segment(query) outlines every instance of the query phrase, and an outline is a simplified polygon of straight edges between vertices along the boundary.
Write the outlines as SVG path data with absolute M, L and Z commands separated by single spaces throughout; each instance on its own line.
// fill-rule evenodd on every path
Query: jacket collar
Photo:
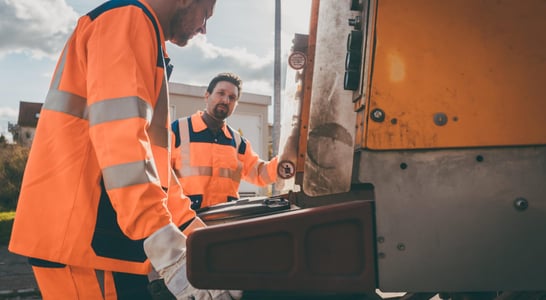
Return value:
M 194 132 L 199 132 L 203 131 L 207 129 L 207 127 L 205 123 L 202 118 L 202 116 L 204 112 L 202 111 L 198 111 L 191 116 L 191 121 L 193 128 Z M 230 139 L 234 139 L 233 138 L 227 127 L 226 123 L 224 121 L 224 124 L 221 129 L 226 137 Z

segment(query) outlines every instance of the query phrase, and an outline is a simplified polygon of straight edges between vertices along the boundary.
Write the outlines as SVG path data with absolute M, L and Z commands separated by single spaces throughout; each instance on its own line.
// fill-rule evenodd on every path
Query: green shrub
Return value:
M 14 219 L 15 213 L 16 212 L 0 212 L 0 246 L 7 245 L 9 241 Z
M 15 144 L 0 143 L 0 182 L 3 184 L 0 184 L 0 212 L 5 211 L 13 211 L 16 207 L 22 180 L 23 174 L 28 156 L 29 149 Z

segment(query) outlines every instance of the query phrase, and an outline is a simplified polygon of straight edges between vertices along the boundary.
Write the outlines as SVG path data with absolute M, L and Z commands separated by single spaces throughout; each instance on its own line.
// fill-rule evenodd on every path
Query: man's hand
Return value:
M 190 284 L 186 275 L 186 238 L 178 228 L 172 222 L 154 233 L 144 241 L 144 250 L 152 265 L 161 279 L 163 279 L 166 286 L 170 292 L 174 295 L 176 299 L 183 299 L 184 291 L 189 288 Z
M 149 288 L 154 299 L 160 299 L 164 300 L 168 299 L 187 300 L 192 299 L 229 300 L 233 299 L 229 291 L 221 290 L 200 290 L 192 287 L 187 278 L 186 267 L 186 236 L 172 223 L 162 228 L 154 233 L 144 241 L 144 250 L 154 269 L 148 276 L 151 282 Z M 197 228 L 207 226 L 197 217 L 185 230 L 188 234 Z M 164 285 L 168 291 L 162 288 Z

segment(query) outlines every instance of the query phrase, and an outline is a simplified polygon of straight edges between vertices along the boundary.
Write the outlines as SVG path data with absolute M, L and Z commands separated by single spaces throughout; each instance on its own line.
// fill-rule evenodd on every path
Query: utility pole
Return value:
M 274 56 L 274 82 L 273 105 L 274 112 L 273 117 L 274 117 L 272 135 L 272 152 L 273 156 L 277 155 L 278 153 L 280 134 L 280 128 L 281 110 L 280 106 L 281 94 L 281 25 L 281 0 L 275 0 L 275 33 Z

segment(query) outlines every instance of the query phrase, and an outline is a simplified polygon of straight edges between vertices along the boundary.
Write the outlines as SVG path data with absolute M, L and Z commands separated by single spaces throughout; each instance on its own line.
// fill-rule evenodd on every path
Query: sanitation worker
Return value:
M 106 3 L 80 18 L 59 59 L 40 117 L 24 176 L 9 247 L 10 251 L 29 258 L 43 299 L 150 299 L 147 274 L 155 274 L 162 279 L 170 292 L 178 299 L 221 299 L 228 292 L 195 290 L 186 278 L 184 228 L 204 226 L 190 207 L 190 200 L 184 196 L 170 165 L 171 143 L 167 81 L 171 68 L 165 48 L 165 40 L 183 47 L 194 35 L 206 33 L 206 21 L 213 13 L 216 0 L 113 0 Z
M 241 94 L 242 86 L 242 81 L 238 75 L 231 73 L 220 73 L 211 80 L 204 95 L 205 109 L 187 117 L 180 118 L 172 123 L 172 127 L 175 137 L 175 152 L 173 156 L 173 166 L 185 193 L 192 201 L 192 208 L 197 209 L 240 198 L 238 192 L 241 179 L 259 186 L 263 186 L 273 183 L 277 180 L 277 173 L 278 157 L 268 161 L 263 160 L 252 150 L 251 143 L 226 123 L 226 119 L 234 112 Z

